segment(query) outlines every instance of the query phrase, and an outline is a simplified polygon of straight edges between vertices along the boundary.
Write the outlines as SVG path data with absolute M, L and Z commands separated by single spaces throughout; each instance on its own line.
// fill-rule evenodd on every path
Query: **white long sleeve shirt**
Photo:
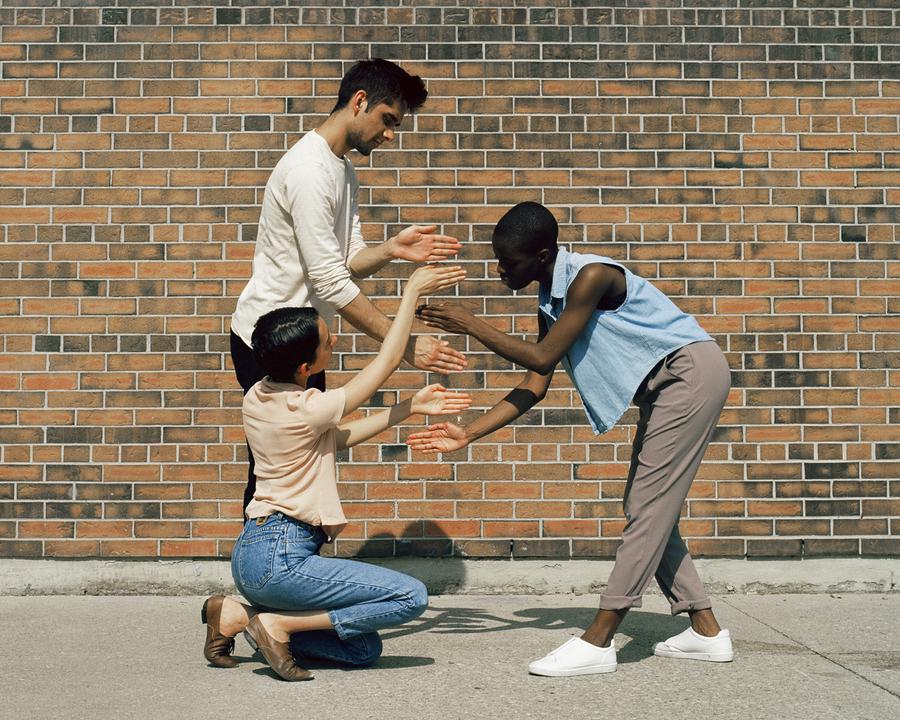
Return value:
M 365 247 L 360 228 L 357 194 L 360 187 L 355 171 L 349 160 L 335 156 L 325 139 L 312 130 L 292 146 L 276 165 L 266 185 L 258 228 L 251 278 L 239 297 L 230 328 L 249 346 L 255 324 L 259 317 L 276 308 L 290 306 L 315 308 L 329 324 L 336 311 L 351 302 L 360 291 L 352 279 L 348 267 L 353 256 Z

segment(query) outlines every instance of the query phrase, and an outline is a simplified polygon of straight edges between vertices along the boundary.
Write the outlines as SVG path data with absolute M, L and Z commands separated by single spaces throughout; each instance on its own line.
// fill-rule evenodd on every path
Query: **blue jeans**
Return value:
M 234 547 L 231 560 L 233 577 L 238 590 L 257 609 L 274 611 L 327 610 L 334 629 L 295 633 L 291 637 L 291 648 L 295 658 L 317 658 L 353 665 L 369 665 L 381 655 L 382 644 L 376 630 L 405 622 L 420 616 L 428 606 L 427 590 L 420 581 L 407 575 L 366 563 L 343 559 L 323 558 L 318 553 L 326 538 L 323 530 L 276 512 L 259 525 L 256 519 L 248 520 Z

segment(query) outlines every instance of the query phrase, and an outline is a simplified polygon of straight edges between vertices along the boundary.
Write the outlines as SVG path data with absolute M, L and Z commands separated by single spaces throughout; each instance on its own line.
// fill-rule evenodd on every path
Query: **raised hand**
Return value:
M 432 294 L 441 291 L 458 283 L 466 277 L 466 271 L 459 266 L 448 266 L 431 264 L 421 267 L 415 270 L 408 280 L 405 292 L 412 292 L 419 296 Z
M 409 435 L 406 443 L 415 451 L 420 451 L 428 453 L 447 452 L 452 452 L 466 446 L 468 442 L 465 431 L 461 426 L 448 422 L 429 425 L 427 430 Z
M 406 356 L 407 361 L 413 366 L 422 370 L 444 374 L 455 371 L 465 370 L 467 366 L 467 361 L 462 353 L 450 347 L 448 342 L 429 335 L 416 336 L 412 353 Z
M 444 331 L 456 334 L 467 334 L 472 327 L 475 316 L 463 306 L 456 303 L 439 302 L 422 305 L 417 308 L 416 315 L 426 326 L 438 328 Z
M 460 413 L 471 405 L 471 397 L 466 393 L 450 391 L 439 384 L 432 384 L 421 389 L 413 397 L 411 403 L 411 412 L 426 415 L 444 415 Z
M 437 225 L 423 226 L 414 225 L 404 229 L 390 240 L 392 257 L 413 262 L 434 262 L 446 259 L 457 254 L 461 248 L 461 244 L 456 238 L 436 233 Z

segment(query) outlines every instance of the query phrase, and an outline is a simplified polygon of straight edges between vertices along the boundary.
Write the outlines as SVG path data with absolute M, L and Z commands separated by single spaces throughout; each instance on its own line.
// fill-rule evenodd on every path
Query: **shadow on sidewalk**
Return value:
M 432 632 L 436 634 L 480 634 L 504 631 L 528 629 L 548 630 L 578 634 L 591 623 L 596 613 L 596 607 L 541 607 L 541 596 L 534 596 L 535 607 L 513 612 L 510 616 L 502 616 L 475 608 L 453 608 L 438 610 L 402 627 L 382 632 L 382 638 L 386 640 L 420 632 Z M 634 610 L 626 616 L 617 633 L 618 662 L 622 663 L 635 662 L 652 655 L 652 644 L 684 630 L 689 624 L 688 619 L 667 614 Z

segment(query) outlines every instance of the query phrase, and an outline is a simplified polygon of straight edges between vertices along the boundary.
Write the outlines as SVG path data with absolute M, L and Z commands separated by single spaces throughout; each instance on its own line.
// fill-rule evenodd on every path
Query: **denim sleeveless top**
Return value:
M 688 344 L 712 339 L 699 325 L 693 317 L 683 312 L 667 297 L 646 280 L 635 275 L 619 263 L 599 255 L 571 253 L 561 247 L 556 258 L 551 287 L 542 282 L 539 291 L 539 309 L 550 328 L 565 309 L 567 289 L 583 266 L 593 263 L 603 263 L 623 270 L 626 279 L 627 297 L 616 310 L 595 310 L 582 332 L 562 359 L 562 364 L 582 398 L 589 421 L 595 433 L 600 434 L 612 428 L 628 407 L 637 389 L 650 370 L 666 355 Z

